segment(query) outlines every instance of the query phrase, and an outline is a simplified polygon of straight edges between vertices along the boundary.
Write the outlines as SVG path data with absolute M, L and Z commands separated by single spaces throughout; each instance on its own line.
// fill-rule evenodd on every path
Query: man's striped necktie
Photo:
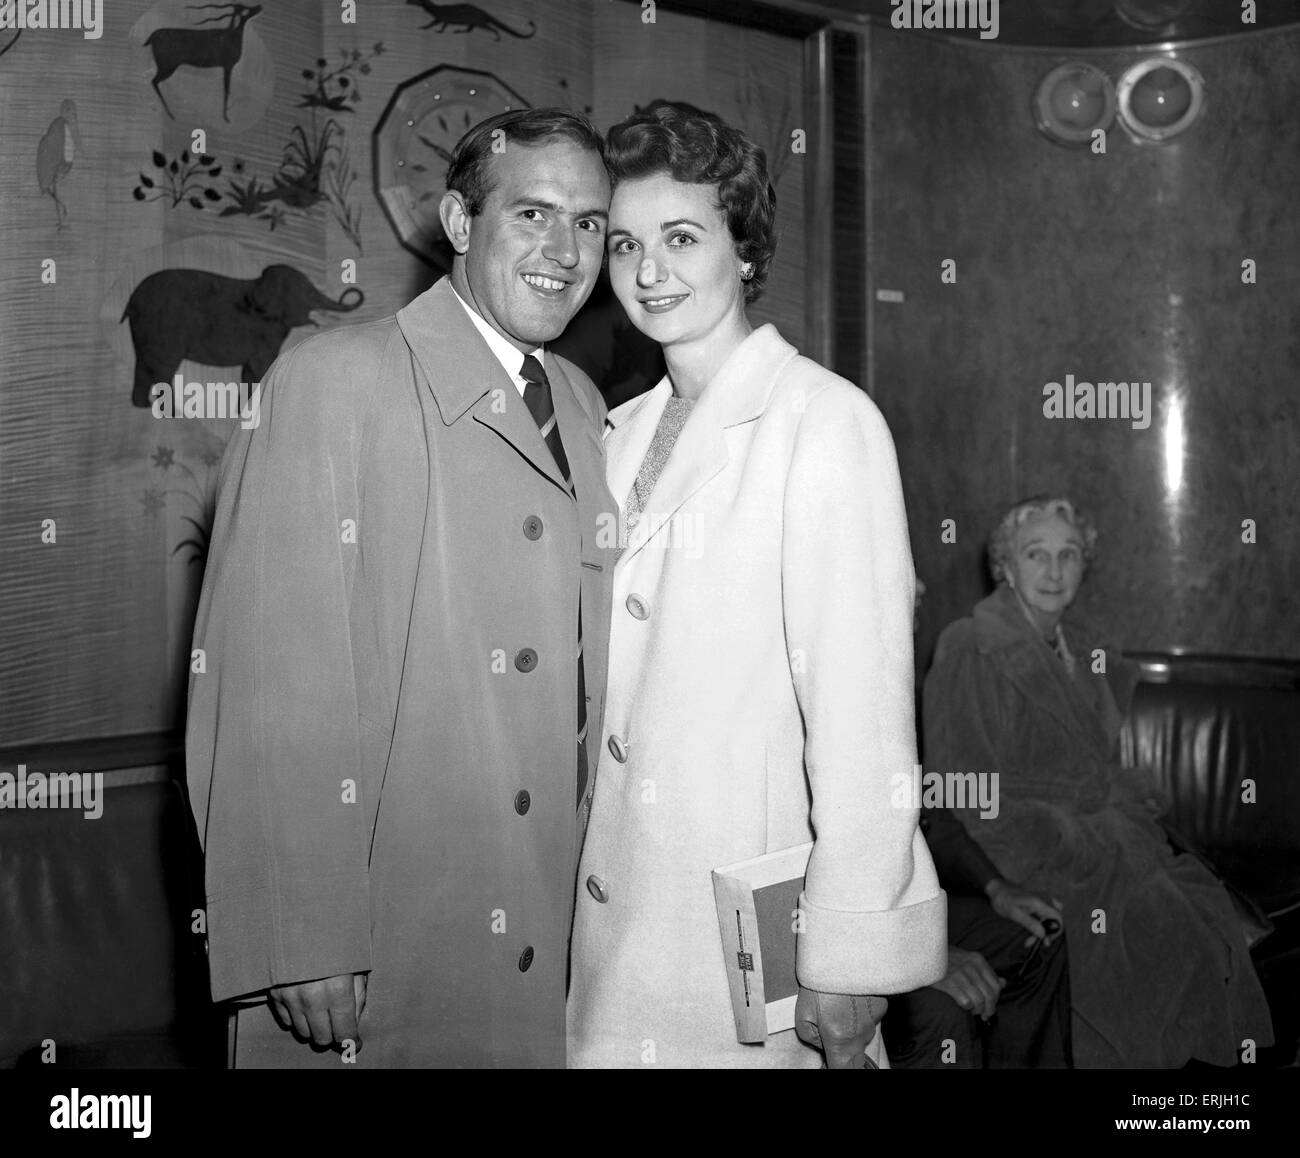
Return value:
M 538 359 L 531 355 L 525 355 L 520 373 L 527 383 L 524 392 L 524 401 L 533 417 L 570 493 L 576 495 L 567 458 L 562 443 L 554 409 L 550 384 L 544 369 Z M 578 758 L 577 781 L 577 804 L 581 807 L 587 783 L 587 760 L 586 753 L 587 717 L 580 600 L 578 624 L 577 686 Z

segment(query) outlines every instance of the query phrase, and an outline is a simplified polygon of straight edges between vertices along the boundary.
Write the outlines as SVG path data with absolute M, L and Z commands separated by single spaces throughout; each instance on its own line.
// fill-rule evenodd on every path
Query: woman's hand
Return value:
M 866 1049 L 875 1036 L 877 1024 L 888 1008 L 887 1001 L 877 996 L 832 994 L 806 989 L 800 985 L 796 1001 L 795 1029 L 801 1040 L 822 1050 L 825 1056 L 828 1069 L 852 1069 L 877 1068 L 866 1056 Z

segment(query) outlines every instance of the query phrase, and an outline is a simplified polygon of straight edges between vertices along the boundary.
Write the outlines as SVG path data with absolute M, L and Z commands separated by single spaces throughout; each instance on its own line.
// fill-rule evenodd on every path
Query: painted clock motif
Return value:
M 452 253 L 439 220 L 439 204 L 445 191 L 444 178 L 455 145 L 468 129 L 491 115 L 528 106 L 527 101 L 490 73 L 442 64 L 401 84 L 394 92 L 374 131 L 374 175 L 376 195 L 402 246 L 438 267 L 449 271 Z

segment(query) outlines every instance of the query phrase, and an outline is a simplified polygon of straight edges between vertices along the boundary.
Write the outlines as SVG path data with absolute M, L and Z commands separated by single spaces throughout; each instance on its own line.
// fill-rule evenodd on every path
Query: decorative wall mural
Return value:
M 737 86 L 736 95 L 737 106 L 742 112 L 741 122 L 748 136 L 763 145 L 766 156 L 771 184 L 777 187 L 793 156 L 791 132 L 794 128 L 792 97 L 788 87 L 782 86 L 779 93 L 750 65 L 744 83 Z
M 257 29 L 266 19 L 262 6 L 236 2 L 188 4 L 175 0 L 160 0 L 131 27 L 130 40 L 137 45 L 138 72 L 157 98 L 158 106 L 169 120 L 239 133 L 249 131 L 262 117 L 271 101 L 275 80 L 274 63 Z
M 435 32 L 443 33 L 451 26 L 453 33 L 469 33 L 478 28 L 491 33 L 497 41 L 501 39 L 500 33 L 504 32 L 515 38 L 530 38 L 536 34 L 535 22 L 529 21 L 529 31 L 525 33 L 518 32 L 483 9 L 471 4 L 440 4 L 425 0 L 406 0 L 411 4 L 421 9 L 432 17 L 428 23 L 421 25 L 423 29 L 433 28 Z
M 305 213 L 324 202 L 351 242 L 361 251 L 361 206 L 352 199 L 356 177 L 342 121 L 331 115 L 321 124 L 317 118 L 317 108 L 350 115 L 362 98 L 356 76 L 370 74 L 372 59 L 385 53 L 383 42 L 377 42 L 369 54 L 342 49 L 343 63 L 331 70 L 325 58 L 317 58 L 314 68 L 303 70 L 302 77 L 314 86 L 302 94 L 298 107 L 311 109 L 310 125 L 294 125 L 283 151 L 279 167 L 266 182 L 256 174 L 243 179 L 245 165 L 237 158 L 225 189 L 219 194 L 228 201 L 219 211 L 218 216 L 243 215 L 268 222 L 272 232 L 289 212 Z
M 337 140 L 333 142 L 333 155 L 325 164 L 323 187 L 327 202 L 336 221 L 360 253 L 363 249 L 361 230 L 362 206 L 353 201 L 352 192 L 357 178 L 351 159 L 345 135 L 340 134 Z
M 189 501 L 185 506 L 189 513 L 181 515 L 181 519 L 190 526 L 181 540 L 174 545 L 170 553 L 173 558 L 188 551 L 184 557 L 189 566 L 205 564 L 216 499 L 216 470 L 222 458 L 221 450 L 213 447 L 203 450 L 199 456 L 204 469 L 202 479 L 193 469 L 178 458 L 176 450 L 168 444 L 159 444 L 150 456 L 153 468 L 161 472 L 163 485 L 146 487 L 140 499 L 146 515 L 153 517 L 166 508 L 168 496 Z M 180 485 L 166 485 L 171 479 L 170 471 L 175 467 Z
M 147 202 L 168 200 L 173 208 L 185 201 L 193 208 L 202 210 L 221 200 L 221 193 L 213 186 L 204 183 L 221 175 L 222 168 L 211 155 L 193 155 L 187 150 L 183 150 L 176 159 L 169 160 L 161 151 L 153 150 L 152 165 L 158 172 L 152 177 L 143 172 L 139 173 L 139 184 L 132 190 L 135 200 Z
M 266 186 L 256 174 L 242 182 L 232 177 L 224 194 L 230 202 L 220 210 L 219 216 L 245 215 L 269 222 L 272 230 L 283 221 L 286 211 L 306 212 L 329 196 L 323 184 L 327 167 L 342 161 L 345 135 L 341 125 L 332 117 L 318 131 L 313 124 L 311 134 L 301 125 L 294 126 L 283 151 L 280 164 Z M 244 171 L 243 161 L 237 161 L 234 167 L 236 175 Z
M 315 69 L 305 69 L 302 74 L 303 79 L 313 82 L 316 87 L 300 100 L 298 107 L 322 108 L 336 112 L 354 112 L 350 106 L 359 102 L 361 95 L 355 74 L 369 75 L 371 71 L 371 60 L 384 54 L 386 50 L 382 42 L 376 42 L 369 55 L 357 50 L 341 49 L 343 64 L 329 71 L 325 58 L 317 59 Z
M 40 191 L 53 199 L 56 212 L 56 228 L 61 230 L 67 227 L 67 210 L 58 193 L 59 182 L 70 172 L 81 145 L 77 121 L 76 104 L 71 100 L 64 100 L 60 107 L 60 114 L 53 120 L 40 140 L 37 151 L 37 174 Z
M 187 6 L 192 10 L 218 9 L 218 14 L 195 21 L 195 25 L 218 24 L 218 28 L 159 28 L 143 42 L 152 52 L 155 68 L 151 83 L 169 117 L 174 117 L 160 86 L 182 66 L 200 69 L 219 68 L 222 73 L 223 90 L 222 117 L 228 123 L 231 74 L 242 58 L 244 49 L 244 27 L 263 10 L 260 5 L 247 6 L 239 3 Z
M 269 265 L 257 279 L 239 279 L 194 269 L 165 269 L 143 279 L 133 291 L 121 318 L 129 323 L 136 358 L 132 394 L 133 406 L 148 407 L 153 384 L 172 380 L 184 358 L 216 367 L 240 366 L 243 382 L 260 382 L 292 328 L 316 324 L 310 315 L 314 311 L 352 312 L 362 304 L 365 296 L 358 287 L 348 287 L 337 301 L 318 291 L 303 273 L 290 265 Z
M 515 108 L 529 107 L 527 101 L 490 73 L 442 64 L 397 86 L 374 131 L 374 189 L 389 222 L 404 247 L 444 271 L 450 270 L 451 252 L 442 230 L 437 207 L 445 190 L 444 177 L 455 145 L 469 128 L 490 116 Z
M 564 99 L 561 103 L 565 107 L 572 109 L 576 108 L 570 97 L 569 88 L 569 81 L 562 77 L 557 79 L 557 84 L 564 94 Z M 581 106 L 581 112 L 585 115 L 591 116 L 593 110 L 593 106 L 589 104 L 585 104 Z

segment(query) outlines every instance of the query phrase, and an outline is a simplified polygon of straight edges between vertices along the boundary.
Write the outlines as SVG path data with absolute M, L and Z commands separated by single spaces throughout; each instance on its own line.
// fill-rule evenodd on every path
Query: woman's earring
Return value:
M 740 274 L 741 281 L 747 281 L 751 280 L 754 274 L 754 267 L 752 263 L 746 263 L 741 267 Z

